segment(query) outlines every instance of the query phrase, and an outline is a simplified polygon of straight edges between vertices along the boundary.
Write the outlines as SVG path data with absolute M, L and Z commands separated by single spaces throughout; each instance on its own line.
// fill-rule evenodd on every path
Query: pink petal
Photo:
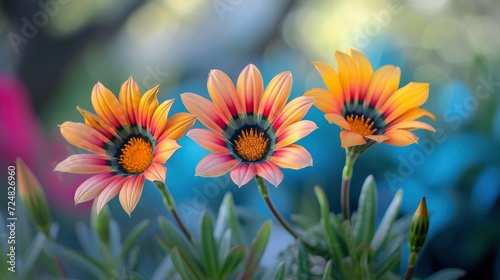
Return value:
M 111 181 L 120 179 L 119 177 L 109 172 L 101 174 L 99 174 L 91 177 L 81 184 L 77 189 L 74 196 L 75 204 L 85 202 L 95 198 L 107 187 Z
M 253 178 L 255 177 L 256 173 L 256 169 L 254 164 L 241 164 L 236 167 L 230 172 L 230 176 L 233 182 L 239 187 L 241 187 L 246 184 Z
M 145 178 L 150 181 L 152 182 L 156 181 L 165 182 L 166 173 L 167 169 L 166 168 L 163 164 L 157 163 L 152 163 L 144 173 Z
M 221 132 L 226 125 L 229 121 L 220 109 L 207 99 L 195 94 L 191 93 L 185 93 L 181 94 L 181 98 L 184 105 L 190 113 L 196 115 L 199 121 L 203 124 L 208 128 L 216 132 Z
M 206 149 L 212 152 L 217 153 L 226 153 L 228 150 L 225 143 L 225 138 L 221 135 L 210 130 L 202 129 L 191 129 L 187 134 L 188 138 L 189 137 L 201 146 Z
M 266 180 L 272 184 L 276 187 L 282 182 L 284 176 L 283 173 L 278 166 L 273 163 L 269 162 L 262 162 L 256 166 L 256 171 L 257 175 L 258 175 Z
M 196 168 L 196 176 L 211 177 L 217 177 L 225 174 L 230 171 L 239 164 L 239 161 L 235 159 L 229 154 L 209 154 L 201 160 L 198 164 Z
M 154 155 L 154 162 L 164 164 L 171 156 L 176 150 L 180 148 L 180 147 L 175 140 L 172 140 L 167 138 L 159 142 L 155 148 Z
M 279 149 L 274 152 L 270 159 L 271 162 L 282 168 L 288 168 L 296 170 L 301 169 L 308 166 L 312 166 L 313 161 L 311 155 L 306 149 L 298 145 L 292 144 L 285 147 Z
M 315 101 L 313 98 L 304 96 L 296 98 L 289 102 L 283 109 L 273 123 L 273 127 L 277 130 L 282 126 L 285 126 L 292 123 L 299 121 L 303 118 Z
M 132 176 L 127 179 L 121 189 L 119 193 L 119 199 L 122 206 L 126 213 L 130 216 L 131 213 L 135 208 L 142 194 L 143 189 L 144 185 L 144 179 L 145 181 L 144 175 L 139 175 L 137 176 Z
M 111 171 L 111 168 L 108 162 L 109 157 L 104 155 L 98 154 L 76 154 L 78 155 L 73 155 L 67 158 L 61 162 L 55 167 L 54 171 L 67 172 L 65 173 L 88 174 L 93 174 Z
M 266 88 L 263 95 L 258 111 L 258 115 L 266 116 L 270 122 L 273 122 L 274 120 L 281 111 L 285 105 L 289 97 L 291 91 L 292 83 L 292 76 L 290 72 L 282 72 L 272 79 Z
M 242 112 L 240 101 L 237 94 L 233 83 L 229 77 L 223 72 L 219 70 L 211 70 L 209 76 L 207 86 L 210 96 L 214 102 L 221 110 L 225 115 L 227 119 L 231 119 L 232 117 L 237 115 Z
M 340 133 L 341 145 L 343 148 L 347 148 L 352 146 L 356 146 L 364 144 L 366 144 L 366 141 L 363 136 L 355 132 L 349 130 L 345 130 L 341 132 Z
M 102 191 L 96 199 L 96 204 L 97 214 L 101 211 L 105 204 L 115 197 L 120 191 L 124 183 L 132 177 L 127 177 L 115 176 L 116 179 L 111 181 L 109 185 L 105 188 Z
M 103 144 L 110 141 L 110 140 L 95 129 L 89 126 L 82 123 L 66 122 L 60 125 L 60 130 L 63 137 L 71 144 L 82 149 L 96 153 L 105 154 L 106 152 L 103 148 Z
M 263 80 L 261 74 L 257 68 L 253 64 L 249 64 L 241 73 L 238 79 L 237 84 L 237 92 L 242 103 L 242 113 L 252 113 L 257 112 L 263 92 Z
M 287 126 L 283 126 L 278 130 L 276 135 L 278 137 L 276 145 L 276 149 L 282 148 L 295 142 L 301 139 L 309 134 L 317 128 L 316 124 L 314 122 L 306 120 L 300 121 Z

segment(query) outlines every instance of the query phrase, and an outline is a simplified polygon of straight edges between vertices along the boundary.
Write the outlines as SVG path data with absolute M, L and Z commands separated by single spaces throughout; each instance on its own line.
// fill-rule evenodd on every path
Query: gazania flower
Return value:
M 352 147 L 353 151 L 360 152 L 376 142 L 382 142 L 397 146 L 402 146 L 417 143 L 418 137 L 410 131 L 418 128 L 435 131 L 433 127 L 416 119 L 425 116 L 436 119 L 431 113 L 418 107 L 427 101 L 429 85 L 425 83 L 412 82 L 399 89 L 400 69 L 392 65 L 385 65 L 374 72 L 370 63 L 364 55 L 352 49 L 350 55 L 337 51 L 335 55 L 338 65 L 338 73 L 328 64 L 321 62 L 313 63 L 319 72 L 328 90 L 317 88 L 309 90 L 305 95 L 315 98 L 315 106 L 325 113 L 325 117 L 328 121 L 341 127 L 340 139 L 342 147 L 347 148 Z
M 208 177 L 220 176 L 230 172 L 230 176 L 234 183 L 240 187 L 248 182 L 257 175 L 265 179 L 276 186 L 283 180 L 283 174 L 280 168 L 300 169 L 312 165 L 312 158 L 305 148 L 294 143 L 307 135 L 317 128 L 313 121 L 301 120 L 315 101 L 309 97 L 299 97 L 286 104 L 290 94 L 292 83 L 292 77 L 290 72 L 283 72 L 273 78 L 264 91 L 261 73 L 254 65 L 250 64 L 243 70 L 238 79 L 236 87 L 227 75 L 219 70 L 212 70 L 209 75 L 207 87 L 213 103 L 197 94 L 185 93 L 181 95 L 182 100 L 188 111 L 197 116 L 199 121 L 209 129 L 191 129 L 187 135 L 204 148 L 212 152 L 200 161 L 196 169 L 196 175 Z
M 157 98 L 159 85 L 142 95 L 134 79 L 130 78 L 121 85 L 119 100 L 106 88 L 101 83 L 97 83 L 93 88 L 91 96 L 92 103 L 97 115 L 77 107 L 85 119 L 85 123 L 66 122 L 59 126 L 63 136 L 69 143 L 93 153 L 72 155 L 57 165 L 55 171 L 83 174 L 97 174 L 80 185 L 75 194 L 75 202 L 80 203 L 96 198 L 98 212 L 110 200 L 117 195 L 123 208 L 129 215 L 133 211 L 141 196 L 145 179 L 152 181 L 165 181 L 166 171 L 165 163 L 174 152 L 181 147 L 176 143 L 195 122 L 195 116 L 187 113 L 179 113 L 167 119 L 167 114 L 174 100 L 168 100 L 159 105 Z

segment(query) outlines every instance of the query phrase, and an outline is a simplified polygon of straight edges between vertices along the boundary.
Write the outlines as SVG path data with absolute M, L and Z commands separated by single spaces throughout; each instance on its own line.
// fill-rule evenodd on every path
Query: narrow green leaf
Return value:
M 307 279 L 311 278 L 310 264 L 309 255 L 307 250 L 303 244 L 304 243 L 300 243 L 298 249 L 297 263 L 298 265 L 297 277 L 300 279 Z
M 368 258 L 368 253 L 366 252 L 361 256 L 360 263 L 361 273 L 362 279 L 369 280 L 374 280 L 375 278 L 370 269 Z
M 370 244 L 374 251 L 378 253 L 378 251 L 385 240 L 393 222 L 395 221 L 399 213 L 400 206 L 402 198 L 402 191 L 400 188 L 396 193 L 391 203 L 386 211 L 378 228 Z
M 232 248 L 227 255 L 227 256 L 222 264 L 220 272 L 218 279 L 222 279 L 220 280 L 226 279 L 230 276 L 234 269 L 244 260 L 246 252 L 246 248 L 242 245 L 239 245 Z
M 219 243 L 218 254 L 219 259 L 219 263 L 223 263 L 227 256 L 231 248 L 231 238 L 232 234 L 230 229 L 227 229 Z
M 285 261 L 281 261 L 278 265 L 278 266 L 275 272 L 273 279 L 276 280 L 285 280 Z
M 201 244 L 202 258 L 204 262 L 204 266 L 208 274 L 211 279 L 217 279 L 219 267 L 217 252 L 217 248 L 215 242 L 213 234 L 213 227 L 212 220 L 208 212 L 204 211 L 202 214 L 200 228 Z
M 332 279 L 331 275 L 332 271 L 332 260 L 329 260 L 326 265 L 325 268 L 324 274 L 323 275 L 322 280 L 328 280 Z
M 170 251 L 170 255 L 172 259 L 173 264 L 176 270 L 181 276 L 184 279 L 201 279 L 197 277 L 196 277 L 194 272 L 185 264 L 182 257 L 181 256 L 177 247 L 175 247 Z
M 449 280 L 458 279 L 461 277 L 465 276 L 466 272 L 464 270 L 456 268 L 448 268 L 439 271 L 428 277 L 423 280 L 436 280 L 445 279 Z
M 312 219 L 305 215 L 301 214 L 292 214 L 291 216 L 291 220 L 301 229 L 305 231 L 307 230 L 316 224 Z
M 372 175 L 369 175 L 366 179 L 362 187 L 359 199 L 358 209 L 357 214 L 356 221 L 353 225 L 353 233 L 356 239 L 357 244 L 365 243 L 369 243 L 374 235 L 375 229 L 376 218 L 377 198 L 377 193 L 375 181 Z
M 229 191 L 224 197 L 220 207 L 215 226 L 214 235 L 215 239 L 220 242 L 223 235 L 227 229 L 231 229 L 232 235 L 232 239 L 231 246 L 241 245 L 245 244 L 245 242 L 241 228 L 238 219 L 236 212 L 233 197 Z
M 373 269 L 374 272 L 377 279 L 383 279 L 383 276 L 388 272 L 395 266 L 399 264 L 401 259 L 401 252 L 402 244 L 405 239 L 403 236 L 399 236 L 387 243 L 382 253 L 382 256 L 377 260 L 376 264 Z
M 44 233 L 38 232 L 26 251 L 24 256 L 25 257 L 21 259 L 24 260 L 21 267 L 18 271 L 18 279 L 26 279 L 28 274 L 31 272 L 32 268 L 39 256 L 42 250 L 47 239 Z
M 149 223 L 149 221 L 147 220 L 143 220 L 133 228 L 125 239 L 122 246 L 120 254 L 120 260 L 123 260 L 129 250 L 135 242 L 141 233 L 145 230 Z
M 348 268 L 346 269 L 352 272 L 353 271 L 358 272 L 359 270 L 359 261 L 356 257 L 355 250 L 355 240 L 353 234 L 352 236 L 352 231 L 351 227 L 350 222 L 349 220 L 344 220 L 341 225 L 340 228 L 340 236 L 346 247 L 347 253 L 346 255 L 350 257 L 350 262 L 347 262 L 344 266 Z
M 270 236 L 272 224 L 271 221 L 266 221 L 262 226 L 254 238 L 250 246 L 250 252 L 246 263 L 245 268 L 240 279 L 243 280 L 250 280 L 259 266 L 260 260 L 266 249 Z

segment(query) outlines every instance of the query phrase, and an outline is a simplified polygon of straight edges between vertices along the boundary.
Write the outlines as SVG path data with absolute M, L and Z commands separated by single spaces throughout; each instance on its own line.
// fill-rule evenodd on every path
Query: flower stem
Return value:
M 404 280 L 410 280 L 414 272 L 418 258 L 418 253 L 414 252 L 411 252 L 409 256 L 408 262 L 408 266 Z
M 304 243 L 307 248 L 314 251 L 316 249 L 312 245 L 307 242 L 293 227 L 286 221 L 277 209 L 271 199 L 269 195 L 268 188 L 264 181 L 262 177 L 256 175 L 255 179 L 259 187 L 259 191 L 265 202 L 267 206 L 273 215 L 278 221 L 294 238 L 299 240 Z
M 345 165 L 343 169 L 342 177 L 341 194 L 341 203 L 343 215 L 345 220 L 349 220 L 350 218 L 349 194 L 350 183 L 352 176 L 353 171 L 352 171 L 354 163 L 356 159 L 358 154 L 349 152 L 348 148 L 346 151 L 346 158 Z
M 178 213 L 176 208 L 174 199 L 173 198 L 169 192 L 167 187 L 165 183 L 160 181 L 156 181 L 154 182 L 157 187 L 162 195 L 164 199 L 163 199 L 166 206 L 169 211 L 174 218 L 183 233 L 190 242 L 192 242 L 193 241 L 192 236 L 182 221 Z

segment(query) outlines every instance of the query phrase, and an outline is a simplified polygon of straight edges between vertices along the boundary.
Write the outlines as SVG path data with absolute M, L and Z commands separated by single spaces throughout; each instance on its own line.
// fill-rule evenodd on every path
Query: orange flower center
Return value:
M 119 163 L 126 172 L 130 174 L 136 174 L 143 173 L 151 164 L 153 160 L 153 152 L 151 144 L 146 141 L 142 138 L 132 137 L 124 145 L 121 150 L 119 158 Z
M 370 119 L 372 118 L 366 118 L 366 120 L 364 115 L 360 115 L 362 116 L 352 114 L 346 117 L 346 119 L 349 124 L 351 128 L 351 131 L 355 132 L 363 136 L 372 135 L 373 135 L 373 133 L 377 131 L 377 128 L 373 128 L 374 124 L 374 121 Z
M 244 160 L 250 162 L 255 162 L 263 159 L 268 149 L 269 139 L 266 138 L 264 132 L 258 133 L 257 129 L 250 128 L 250 130 L 242 130 L 240 135 L 238 135 L 238 139 L 234 141 L 236 153 Z

